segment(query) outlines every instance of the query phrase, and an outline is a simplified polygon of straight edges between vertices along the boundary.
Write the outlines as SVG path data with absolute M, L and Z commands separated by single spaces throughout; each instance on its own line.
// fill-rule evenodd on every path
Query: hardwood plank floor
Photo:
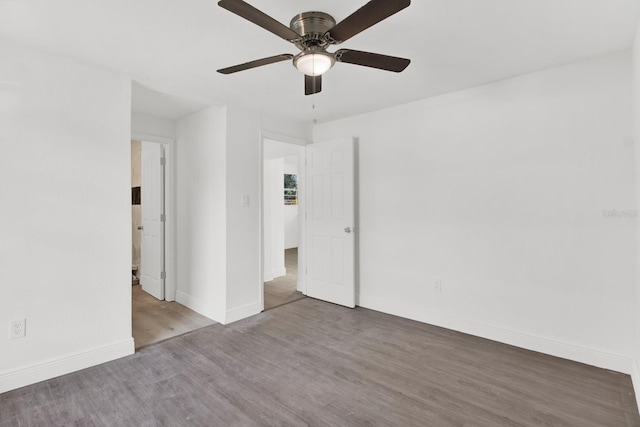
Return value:
M 226 326 L 216 324 L 142 349 L 135 355 L 0 395 L 0 426 L 220 426 L 448 426 L 564 426 L 591 427 L 640 426 L 640 420 L 629 376 L 505 345 L 456 332 L 360 308 L 350 309 L 306 298 Z
M 286 275 L 264 283 L 264 309 L 267 310 L 285 304 L 292 302 L 305 297 L 301 292 L 297 291 L 298 271 L 298 248 L 285 249 L 285 261 Z
M 141 285 L 134 285 L 132 289 L 132 332 L 136 348 L 139 348 L 215 323 L 213 320 L 199 314 L 176 302 L 160 301 L 142 290 Z

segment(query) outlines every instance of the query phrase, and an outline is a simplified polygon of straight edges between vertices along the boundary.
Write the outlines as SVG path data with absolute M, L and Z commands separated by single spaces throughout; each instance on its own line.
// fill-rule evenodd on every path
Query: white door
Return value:
M 355 303 L 354 192 L 354 144 L 351 138 L 317 143 L 307 145 L 307 219 L 306 223 L 307 229 L 307 296 L 354 308 Z
M 142 226 L 140 280 L 143 290 L 160 300 L 164 300 L 164 162 L 164 148 L 162 144 L 146 142 L 142 141 L 141 170 L 141 206 Z

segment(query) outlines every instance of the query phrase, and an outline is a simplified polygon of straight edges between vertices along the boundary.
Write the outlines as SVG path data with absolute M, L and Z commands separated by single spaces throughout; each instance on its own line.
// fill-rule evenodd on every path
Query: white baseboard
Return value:
M 201 311 L 198 310 L 198 305 L 197 300 L 191 297 L 192 296 L 181 291 L 177 290 L 175 297 L 175 301 L 182 305 L 183 305 L 201 314 Z
M 260 301 L 259 301 L 233 309 L 227 311 L 225 320 L 224 324 L 228 324 L 261 313 L 262 309 Z
M 375 297 L 360 294 L 359 306 L 378 311 L 469 334 L 522 348 L 590 365 L 627 374 L 631 373 L 632 364 L 631 356 L 608 353 L 593 349 L 556 341 L 541 337 L 529 335 L 518 331 L 508 330 L 449 315 L 425 311 L 423 309 Z M 640 389 L 640 379 L 637 387 Z
M 210 308 L 205 306 L 195 298 L 181 291 L 176 291 L 176 302 L 181 304 L 202 315 L 222 324 L 227 324 L 252 316 L 261 312 L 263 307 L 259 301 L 236 308 L 229 310 L 222 315 L 218 316 L 210 312 Z
M 2 393 L 63 375 L 94 366 L 133 354 L 135 350 L 133 338 L 129 338 L 122 341 L 84 351 L 71 354 L 58 358 L 49 360 L 14 370 L 0 373 L 0 393 Z
M 640 411 L 640 368 L 638 364 L 638 360 L 634 359 L 632 361 L 632 367 L 631 374 L 632 382 L 635 394 L 637 406 Z
M 281 268 L 283 269 L 278 269 L 271 271 L 265 272 L 264 275 L 264 282 L 268 282 L 273 280 L 276 278 L 281 277 L 286 275 L 286 268 Z
M 211 311 L 211 307 L 207 306 L 197 299 L 188 294 L 178 290 L 176 291 L 175 300 L 178 303 L 185 306 L 194 311 L 217 322 L 224 323 L 221 318 L 223 316 L 219 316 Z

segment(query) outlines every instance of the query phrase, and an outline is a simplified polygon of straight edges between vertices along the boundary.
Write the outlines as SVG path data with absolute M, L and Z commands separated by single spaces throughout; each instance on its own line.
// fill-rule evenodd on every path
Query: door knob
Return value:
M 138 225 L 140 226 L 137 226 L 138 231 L 139 230 L 143 230 L 143 226 L 142 225 Z
M 345 233 L 351 233 L 352 230 L 351 227 L 345 227 L 344 229 Z

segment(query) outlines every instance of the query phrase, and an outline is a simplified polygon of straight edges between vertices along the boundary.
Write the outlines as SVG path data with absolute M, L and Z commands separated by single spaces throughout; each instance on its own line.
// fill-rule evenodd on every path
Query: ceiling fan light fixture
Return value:
M 293 64 L 302 73 L 309 76 L 317 76 L 321 75 L 330 69 L 335 63 L 334 56 L 326 52 L 302 52 L 294 58 Z

